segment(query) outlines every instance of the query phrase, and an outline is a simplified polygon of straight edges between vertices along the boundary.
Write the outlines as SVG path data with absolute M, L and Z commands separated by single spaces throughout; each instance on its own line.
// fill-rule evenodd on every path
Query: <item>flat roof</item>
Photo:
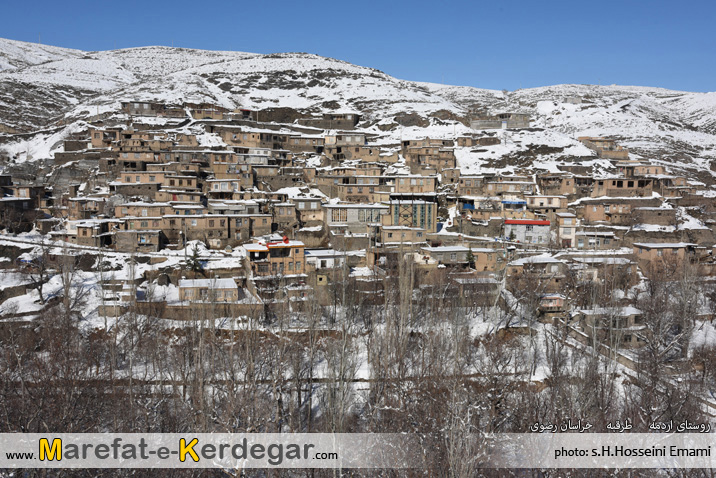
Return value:
M 518 219 L 506 219 L 504 224 L 527 225 L 544 225 L 549 226 L 551 221 L 547 220 L 538 220 Z
M 315 249 L 311 250 L 305 250 L 305 256 L 322 257 L 342 257 L 347 255 L 347 252 L 336 251 L 333 249 Z
M 688 243 L 680 242 L 678 243 L 634 243 L 633 246 L 641 248 L 653 249 L 664 248 L 682 248 L 690 246 L 694 247 L 698 245 L 694 243 Z
M 291 240 L 287 240 L 289 241 L 272 242 L 268 242 L 266 246 L 270 249 L 273 248 L 296 247 L 303 247 L 305 246 L 303 242 L 299 241 Z
M 585 315 L 613 315 L 622 317 L 625 316 L 642 314 L 642 310 L 629 306 L 624 307 L 600 307 L 592 309 L 580 309 L 579 312 Z
M 342 203 L 340 204 L 324 204 L 323 207 L 326 208 L 349 208 L 364 209 L 368 208 L 379 209 L 389 209 L 389 206 L 387 205 L 375 203 L 371 204 Z
M 549 263 L 563 263 L 562 261 L 551 256 L 547 255 L 540 255 L 536 256 L 532 256 L 515 260 L 509 263 L 509 265 L 522 265 L 526 264 Z
M 179 282 L 179 288 L 187 288 L 204 287 L 214 289 L 238 289 L 237 285 L 233 279 L 222 278 L 224 279 L 181 279 Z
M 421 250 L 431 252 L 465 252 L 469 251 L 469 247 L 459 246 L 440 246 L 432 247 L 422 247 Z

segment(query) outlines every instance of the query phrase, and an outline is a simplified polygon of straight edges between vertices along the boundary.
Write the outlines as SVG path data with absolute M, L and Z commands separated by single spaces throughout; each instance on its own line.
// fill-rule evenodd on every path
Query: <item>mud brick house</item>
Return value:
M 355 166 L 355 176 L 368 176 L 379 177 L 383 175 L 385 167 L 378 163 L 372 163 L 369 162 L 365 163 L 360 163 Z
M 530 124 L 530 115 L 523 113 L 515 113 L 505 112 L 492 115 L 484 115 L 478 116 L 470 121 L 470 127 L 477 130 L 486 129 L 512 129 L 529 128 Z
M 437 176 L 410 175 L 392 176 L 361 176 L 350 174 L 352 175 L 335 176 L 331 175 L 317 176 L 315 182 L 316 186 L 325 194 L 330 197 L 337 197 L 344 201 L 363 203 L 375 202 L 377 200 L 386 199 L 393 193 L 407 193 L 419 195 L 431 194 L 435 193 L 437 186 Z
M 226 130 L 222 128 L 218 131 L 223 140 L 230 145 L 241 146 L 251 148 L 255 148 L 277 150 L 284 150 L 291 137 L 291 133 L 281 133 L 274 131 L 269 131 L 263 130 L 259 131 L 255 131 L 239 129 L 238 131 L 234 129 Z
M 217 168 L 222 168 L 226 165 L 233 164 L 237 164 L 238 160 L 238 155 L 233 151 L 208 151 L 202 154 L 202 158 L 204 161 L 208 160 L 210 169 L 215 172 Z
M 208 211 L 206 206 L 202 203 L 193 203 L 191 202 L 187 203 L 171 202 L 171 210 L 168 214 L 189 216 L 192 215 L 198 215 L 207 214 Z
M 576 213 L 588 224 L 601 222 L 616 225 L 630 225 L 634 223 L 634 217 L 632 213 L 634 208 L 657 207 L 661 205 L 661 199 L 649 197 L 651 198 L 614 198 L 582 199 L 574 205 Z
M 543 294 L 540 298 L 538 313 L 541 321 L 547 321 L 551 320 L 555 317 L 562 316 L 566 311 L 568 307 L 567 298 L 561 294 L 556 294 Z
M 162 103 L 154 102 L 132 101 L 130 102 L 121 102 L 121 110 L 126 113 L 133 116 L 157 116 L 181 118 L 186 116 L 184 109 L 178 105 L 166 105 Z
M 128 184 L 133 184 L 137 183 L 144 184 L 154 183 L 158 184 L 162 184 L 169 173 L 162 171 L 124 171 L 117 175 L 117 182 Z
M 246 241 L 253 237 L 271 233 L 272 223 L 272 216 L 265 214 L 248 214 L 224 215 L 211 214 L 207 215 L 167 215 L 162 218 L 161 227 L 170 242 L 174 243 L 183 244 L 188 241 L 197 240 L 203 241 L 211 248 L 220 249 L 230 245 L 236 245 Z M 129 229 L 137 228 L 137 224 L 147 223 L 147 228 L 151 228 L 149 221 L 135 221 L 134 225 L 130 225 Z
M 256 117 L 257 111 L 243 108 L 239 108 L 241 109 L 236 109 L 226 114 L 227 118 L 233 121 L 245 121 L 256 122 Z
M 555 214 L 557 223 L 558 241 L 561 248 L 570 248 L 576 245 L 577 218 L 575 214 L 567 212 L 560 212 Z
M 154 152 L 144 150 L 146 151 L 137 151 L 129 152 L 125 151 L 121 152 L 115 152 L 116 156 L 114 162 L 115 166 L 112 169 L 117 168 L 121 171 L 146 171 L 149 164 L 160 162 L 160 154 Z
M 578 278 L 582 281 L 598 282 L 609 281 L 622 287 L 629 287 L 638 284 L 637 263 L 626 257 L 621 257 L 608 254 L 612 251 L 606 251 L 604 256 L 585 255 L 581 256 L 571 257 L 570 269 L 576 272 Z
M 666 265 L 672 263 L 668 265 L 676 265 L 685 260 L 694 260 L 696 256 L 696 250 L 697 244 L 691 243 L 677 242 L 679 243 L 634 243 L 632 246 L 635 255 L 640 267 L 644 268 L 653 265 L 657 267 Z
M 160 217 L 166 214 L 172 214 L 173 212 L 172 206 L 167 202 L 155 202 L 151 203 L 147 202 L 130 202 L 115 206 L 114 211 L 114 216 L 118 218 L 131 216 L 132 217 Z
M 482 272 L 486 271 L 493 272 L 499 270 L 500 264 L 504 264 L 504 251 L 500 249 L 485 248 L 468 246 L 454 245 L 448 245 L 444 246 L 436 246 L 424 247 L 420 249 L 420 253 L 423 257 L 440 264 L 447 264 L 467 266 L 470 253 L 472 254 L 473 265 L 474 269 Z
M 225 278 L 218 278 L 216 279 L 183 279 L 179 281 L 179 299 L 183 302 L 237 302 L 239 299 L 239 290 L 237 284 L 233 279 Z
M 325 136 L 324 143 L 326 148 L 330 147 L 345 146 L 358 146 L 367 144 L 365 134 L 361 133 L 337 133 L 335 134 L 329 134 Z
M 305 186 L 305 177 L 301 168 L 281 168 L 274 166 L 254 166 L 253 169 L 258 187 L 262 189 L 273 191 L 288 187 Z
M 31 201 L 32 207 L 36 207 L 40 198 L 46 195 L 45 186 L 36 186 L 16 184 L 8 184 L 1 187 L 4 198 L 16 198 L 20 200 L 27 200 Z
M 487 182 L 485 191 L 487 195 L 514 197 L 522 197 L 526 195 L 535 195 L 536 187 L 535 183 L 528 181 L 501 181 L 491 181 Z
M 501 143 L 501 139 L 493 134 L 496 133 L 490 133 L 494 135 L 492 136 L 487 135 L 483 136 L 462 136 L 457 138 L 456 142 L 457 146 L 462 147 L 485 146 L 496 145 Z
M 653 180 L 646 178 L 637 179 L 637 178 L 632 179 L 621 177 L 606 177 L 600 178 L 595 178 L 591 196 L 596 197 L 608 196 L 615 197 L 648 197 L 652 196 L 653 186 Z
M 543 174 L 537 175 L 537 183 L 542 193 L 546 195 L 571 196 L 576 194 L 577 190 L 574 175 L 569 173 L 561 173 L 559 174 Z
M 40 187 L 17 185 L 7 185 L 2 187 L 3 196 L 0 199 L 0 226 L 14 232 L 28 231 L 33 227 L 34 223 L 38 216 L 43 216 L 37 210 L 46 195 L 44 187 Z
M 113 145 L 113 149 L 122 152 L 149 151 L 157 153 L 163 150 L 167 150 L 173 148 L 173 142 L 165 139 L 163 139 L 164 134 L 158 135 L 154 138 L 150 137 L 146 138 L 140 137 L 135 138 L 133 137 L 127 138 L 124 136 L 133 136 L 136 134 L 133 133 L 129 134 L 123 134 L 123 138 L 118 141 L 116 145 Z M 144 136 L 149 136 L 149 134 L 145 132 Z
M 90 138 L 90 143 L 93 148 L 107 148 L 112 146 L 112 144 L 119 141 L 124 130 L 125 129 L 117 127 L 115 128 L 103 128 L 89 127 L 88 131 Z
M 694 185 L 689 183 L 688 178 L 669 175 L 658 175 L 649 177 L 653 182 L 653 190 L 665 197 L 677 198 L 689 195 L 695 193 L 698 188 Z
M 628 150 L 618 145 L 615 140 L 598 137 L 579 137 L 578 140 L 588 148 L 594 151 L 598 157 L 607 159 L 624 160 L 628 159 L 629 155 Z
M 194 190 L 199 191 L 199 181 L 197 177 L 189 175 L 180 175 L 169 173 L 165 174 L 162 182 L 162 187 L 172 189 Z
M 404 247 L 408 249 L 413 249 L 419 245 L 425 243 L 427 235 L 425 228 L 405 226 L 383 226 L 380 231 L 381 243 L 384 246 L 397 246 Z
M 393 185 L 392 193 L 411 193 L 415 194 L 428 193 L 434 193 L 437 189 L 438 181 L 437 176 L 408 175 L 410 176 L 386 176 L 388 185 Z
M 202 202 L 202 194 L 197 191 L 193 191 L 163 188 L 155 193 L 154 198 L 157 202 L 171 202 L 198 203 Z
M 460 179 L 461 175 L 460 172 L 460 168 L 446 168 L 442 170 L 442 185 L 453 184 L 459 184 Z
M 156 172 L 151 175 L 134 175 L 139 171 L 131 171 L 131 177 L 126 170 L 117 180 L 108 183 L 111 192 L 117 194 L 129 197 L 136 196 L 146 197 L 154 199 L 157 192 L 162 185 L 163 175 L 161 179 L 157 179 Z
M 437 262 L 438 264 L 461 265 L 466 266 L 468 262 L 468 254 L 469 248 L 464 246 L 457 246 L 446 246 L 424 247 L 420 248 L 420 253 L 424 258 L 426 263 L 430 260 Z
M 386 161 L 383 156 L 381 148 L 374 145 L 354 145 L 350 146 L 346 145 L 332 145 L 325 148 L 324 153 L 328 158 L 336 161 L 353 160 L 369 161 L 373 162 L 378 161 Z
M 341 251 L 337 251 L 334 249 L 313 249 L 309 250 L 305 250 L 305 255 L 306 265 L 311 267 L 317 271 L 324 269 L 333 269 L 343 267 L 346 262 L 346 253 Z
M 296 204 L 289 202 L 281 202 L 272 204 L 273 220 L 279 230 L 287 231 L 294 228 L 298 228 L 299 223 L 297 213 Z
M 543 255 L 533 256 L 517 259 L 508 263 L 506 268 L 507 280 L 507 286 L 512 291 L 516 291 L 524 287 L 532 290 L 536 288 L 546 293 L 550 293 L 559 291 L 566 276 L 567 266 L 565 262 L 544 253 Z
M 175 161 L 171 159 L 167 159 L 167 162 L 146 164 L 147 168 L 146 171 L 161 171 L 178 175 L 182 175 L 199 176 L 202 171 L 202 165 L 199 163 L 190 163 Z M 163 153 L 159 155 L 162 160 L 167 153 Z
M 302 197 L 296 197 L 289 200 L 295 204 L 298 218 L 302 225 L 314 225 L 318 223 L 323 223 L 325 218 L 324 210 L 322 206 L 320 198 Z
M 243 246 L 247 254 L 251 269 L 253 274 L 259 276 L 292 275 L 305 273 L 305 262 L 304 251 L 305 247 L 302 242 L 285 239 L 282 241 L 248 244 Z
M 676 225 L 676 209 L 672 208 L 658 207 L 637 207 L 632 210 L 632 212 L 634 223 L 640 224 L 669 225 Z
M 626 161 L 617 161 L 615 165 L 620 173 L 626 177 L 635 177 L 655 175 L 661 175 L 665 173 L 665 167 L 658 165 L 654 165 L 634 160 L 628 160 Z
M 442 169 L 456 168 L 456 159 L 453 147 L 440 147 L 431 145 L 423 147 L 410 147 L 404 150 L 403 154 L 407 162 L 411 169 L 416 171 L 422 168 L 429 168 L 441 173 Z
M 354 112 L 347 112 L 345 113 L 326 113 L 317 118 L 302 118 L 298 120 L 299 124 L 327 130 L 352 130 L 360 121 L 361 115 Z
M 498 249 L 479 247 L 475 247 L 469 246 L 468 248 L 472 251 L 474 262 L 474 269 L 480 272 L 495 272 L 503 270 L 505 266 L 507 255 L 507 251 L 503 249 Z
M 285 145 L 285 149 L 294 153 L 301 153 L 305 152 L 309 153 L 322 154 L 324 151 L 325 138 L 323 136 L 299 135 L 291 135 Z
M 210 108 L 196 109 L 191 109 L 190 113 L 193 118 L 197 120 L 201 120 L 205 119 L 212 120 L 223 120 L 229 118 L 229 112 L 225 108 L 215 107 Z
M 643 321 L 642 311 L 633 307 L 603 307 L 599 308 L 579 310 L 570 320 L 569 324 L 586 334 L 592 344 L 600 343 L 612 348 L 637 348 L 645 345 L 648 331 Z
M 486 188 L 486 183 L 488 180 L 485 176 L 471 175 L 465 175 L 467 176 L 459 175 L 458 191 L 458 195 L 463 196 L 481 196 L 485 194 Z
M 223 141 L 228 145 L 233 146 L 238 146 L 246 148 L 264 148 L 266 143 L 269 143 L 272 147 L 275 143 L 271 136 L 273 132 L 264 132 L 262 137 L 261 131 L 251 130 L 246 128 L 221 125 L 206 124 L 206 128 L 209 133 L 217 133 Z M 280 143 L 279 150 L 284 144 L 280 142 L 280 138 L 276 137 L 276 143 Z M 284 139 L 288 139 L 287 135 Z
M 216 214 L 220 215 L 227 214 L 233 215 L 238 214 L 259 214 L 263 211 L 260 203 L 252 200 L 209 200 L 207 204 L 207 209 L 210 214 Z
M 369 226 L 376 226 L 382 224 L 381 216 L 389 213 L 390 206 L 383 204 L 363 204 L 339 203 L 337 204 L 324 204 L 323 208 L 325 211 L 325 221 L 330 230 L 344 233 L 349 232 L 355 234 L 363 234 L 367 233 Z
M 616 235 L 613 231 L 603 230 L 600 228 L 584 228 L 575 233 L 575 243 L 574 247 L 578 249 L 585 249 L 596 250 L 611 249 L 616 248 L 618 239 Z
M 500 294 L 501 288 L 501 282 L 489 275 L 476 275 L 469 273 L 465 274 L 452 274 L 449 282 L 455 286 L 448 289 L 448 295 L 453 291 L 455 303 L 466 305 L 470 303 L 483 305 L 496 303 Z
M 107 198 L 101 197 L 70 197 L 67 201 L 68 209 L 67 207 L 68 219 L 72 220 L 89 219 L 105 212 L 104 208 Z
M 486 220 L 492 217 L 503 217 L 504 213 L 502 205 L 497 199 L 493 200 L 489 198 L 471 197 L 458 197 L 456 209 L 462 217 L 477 220 Z
M 527 195 L 525 196 L 527 208 L 537 214 L 547 215 L 552 221 L 556 212 L 566 211 L 567 205 L 567 196 Z
M 217 200 L 224 199 L 232 199 L 235 192 L 238 192 L 242 190 L 242 183 L 240 179 L 209 179 L 204 182 L 205 184 L 206 194 L 208 198 Z
M 135 252 L 157 252 L 161 250 L 168 241 L 162 230 L 149 230 L 117 230 L 113 231 L 115 248 L 117 251 L 130 253 Z
M 578 198 L 587 197 L 591 196 L 594 189 L 594 185 L 595 181 L 591 175 L 574 174 L 575 196 Z
M 401 142 L 401 147 L 404 155 L 410 148 L 415 148 L 434 147 L 439 148 L 454 147 L 454 141 L 449 139 L 421 138 L 423 139 L 419 139 L 405 140 Z
M 75 237 L 73 242 L 79 245 L 93 247 L 97 247 L 108 246 L 112 241 L 112 234 L 109 233 L 112 225 L 117 223 L 112 220 L 88 220 L 84 221 L 79 221 L 74 224 L 76 232 Z

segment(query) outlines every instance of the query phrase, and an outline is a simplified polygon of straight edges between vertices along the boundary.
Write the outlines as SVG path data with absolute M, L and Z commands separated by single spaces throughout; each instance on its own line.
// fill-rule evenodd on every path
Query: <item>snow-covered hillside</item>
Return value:
M 388 142 L 403 138 L 436 135 L 446 137 L 467 133 L 471 110 L 529 112 L 535 128 L 546 131 L 524 131 L 511 143 L 507 137 L 503 148 L 487 148 L 487 152 L 462 154 L 468 166 L 501 156 L 509 158 L 547 146 L 549 154 L 533 153 L 537 160 L 565 159 L 587 155 L 575 140 L 582 135 L 614 136 L 637 157 L 659 160 L 685 170 L 708 172 L 716 158 L 716 93 L 692 93 L 645 87 L 577 85 L 561 85 L 508 92 L 400 80 L 370 68 L 305 53 L 256 54 L 241 52 L 206 51 L 163 47 L 148 47 L 98 52 L 86 52 L 0 39 L 0 131 L 28 132 L 68 125 L 100 113 L 116 111 L 122 101 L 153 100 L 168 102 L 207 102 L 233 108 L 263 109 L 276 107 L 291 108 L 304 114 L 343 110 L 362 112 L 368 131 L 384 134 L 379 141 Z M 582 103 L 565 102 L 578 98 Z
M 82 51 L 51 46 L 4 39 L 0 39 L 0 71 L 7 70 L 17 69 L 29 66 L 70 58 L 78 58 L 84 55 Z

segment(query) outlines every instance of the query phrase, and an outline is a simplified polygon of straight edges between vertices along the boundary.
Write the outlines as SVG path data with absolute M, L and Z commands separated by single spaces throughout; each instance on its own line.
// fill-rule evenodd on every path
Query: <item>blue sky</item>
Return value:
M 290 2 L 240 1 L 153 1 L 93 2 L 42 0 L 30 2 L 5 2 L 1 9 L 0 37 L 35 42 L 40 34 L 42 43 L 86 50 L 100 50 L 152 45 L 265 53 L 296 51 L 315 53 L 378 69 L 402 79 L 510 90 L 564 83 L 612 84 L 654 86 L 691 91 L 716 91 L 716 2 L 710 1 L 556 1 L 464 1 L 440 2 L 391 0 L 352 2 L 303 0 Z

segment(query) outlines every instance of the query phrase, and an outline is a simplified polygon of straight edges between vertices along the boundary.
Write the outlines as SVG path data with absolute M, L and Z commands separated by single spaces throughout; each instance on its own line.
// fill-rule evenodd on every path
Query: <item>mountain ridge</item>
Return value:
M 210 103 L 233 109 L 289 108 L 305 114 L 318 114 L 337 110 L 361 112 L 370 132 L 389 136 L 383 141 L 398 140 L 404 135 L 427 136 L 469 133 L 468 121 L 477 109 L 487 112 L 518 111 L 530 113 L 534 126 L 553 133 L 523 138 L 538 145 L 555 135 L 565 136 L 575 143 L 577 137 L 606 135 L 617 138 L 638 157 L 657 156 L 681 167 L 710 170 L 716 159 L 716 93 L 684 92 L 657 87 L 565 84 L 506 91 L 398 79 L 376 69 L 304 52 L 263 54 L 152 46 L 92 52 L 0 39 L 0 132 L 15 133 L 62 127 L 103 114 L 117 114 L 121 101 L 156 101 L 168 103 Z M 569 104 L 567 98 L 579 98 L 580 104 Z

